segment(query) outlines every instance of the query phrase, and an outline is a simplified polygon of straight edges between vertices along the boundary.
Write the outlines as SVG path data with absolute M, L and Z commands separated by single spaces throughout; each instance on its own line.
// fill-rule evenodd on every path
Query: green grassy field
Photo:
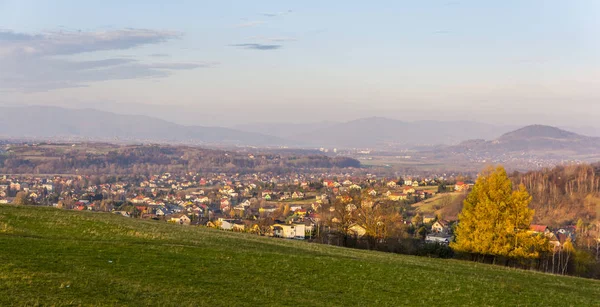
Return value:
M 17 207 L 2 205 L 0 209 L 0 305 L 72 305 L 249 306 L 265 305 L 332 306 L 432 305 L 591 306 L 600 304 L 600 281 L 557 276 L 460 261 L 433 259 L 357 250 L 201 228 L 130 219 L 110 214 L 65 211 L 50 208 Z

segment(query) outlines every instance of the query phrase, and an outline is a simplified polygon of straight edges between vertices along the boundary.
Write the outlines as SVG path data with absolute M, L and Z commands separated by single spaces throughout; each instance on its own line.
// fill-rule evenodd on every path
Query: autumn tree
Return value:
M 22 191 L 21 191 L 17 193 L 13 201 L 14 204 L 17 205 L 27 205 L 29 202 L 28 195 L 26 192 Z
M 463 208 L 459 216 L 459 223 L 455 232 L 456 240 L 451 243 L 451 247 L 459 252 L 482 256 L 493 256 L 494 262 L 498 255 L 507 259 L 524 259 L 539 258 L 541 253 L 549 250 L 546 237 L 529 234 L 529 227 L 533 217 L 534 211 L 528 207 L 532 198 L 522 184 L 517 190 L 513 191 L 512 183 L 503 167 L 499 166 L 495 169 L 491 167 L 483 171 L 478 178 L 474 187 L 465 200 Z
M 287 218 L 290 214 L 290 208 L 289 204 L 285 204 L 285 205 L 283 209 L 283 214 L 284 218 Z
M 342 237 L 343 241 L 343 247 L 348 245 L 349 234 L 351 226 L 355 223 L 355 217 L 357 207 L 352 203 L 353 199 L 349 197 L 337 197 L 332 203 L 330 207 L 330 213 L 329 226 L 336 229 L 337 233 Z
M 365 198 L 357 209 L 354 216 L 357 224 L 358 225 L 365 229 L 365 235 L 370 250 L 375 245 L 378 240 L 382 240 L 385 236 L 385 225 L 386 215 L 381 205 L 377 204 L 371 198 Z

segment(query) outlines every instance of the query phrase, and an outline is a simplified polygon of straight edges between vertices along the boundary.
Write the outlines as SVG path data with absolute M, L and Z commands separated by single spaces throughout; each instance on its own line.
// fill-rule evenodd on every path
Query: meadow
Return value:
M 600 304 L 600 281 L 546 274 L 456 260 L 434 259 L 344 248 L 290 240 L 278 239 L 154 221 L 135 220 L 107 213 L 77 212 L 49 208 L 0 205 L 0 306 L 19 305 L 148 305 L 171 306 L 290 306 L 383 306 L 394 305 L 413 306 L 430 305 L 591 306 Z

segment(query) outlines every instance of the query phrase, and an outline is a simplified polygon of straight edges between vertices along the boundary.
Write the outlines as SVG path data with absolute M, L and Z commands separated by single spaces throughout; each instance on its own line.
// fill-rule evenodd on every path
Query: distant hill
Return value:
M 369 117 L 319 128 L 309 132 L 299 134 L 293 137 L 294 140 L 318 146 L 333 146 L 350 148 L 363 147 L 400 147 L 429 146 L 443 144 L 448 145 L 457 144 L 462 141 L 475 138 L 485 139 L 495 137 L 512 129 L 512 127 L 502 126 L 465 121 L 418 121 L 410 122 L 380 117 Z
M 496 139 L 501 142 L 506 142 L 526 140 L 546 139 L 549 140 L 576 140 L 588 138 L 589 137 L 582 136 L 575 133 L 560 129 L 556 127 L 541 125 L 530 125 L 514 131 L 505 134 Z
M 0 107 L 0 136 L 23 138 L 71 138 L 95 140 L 127 140 L 170 141 L 200 143 L 213 143 L 251 145 L 278 145 L 286 143 L 281 138 L 250 132 L 245 132 L 233 129 L 219 127 L 185 126 L 150 117 L 138 115 L 123 115 L 91 109 L 69 109 L 56 107 L 38 106 L 29 106 L 25 107 Z
M 580 155 L 598 154 L 600 151 L 600 138 L 585 136 L 551 126 L 537 125 L 531 125 L 506 133 L 495 139 L 487 141 L 481 139 L 465 141 L 458 145 L 446 148 L 445 151 L 449 151 L 455 153 L 464 153 L 468 152 L 473 155 L 480 154 L 480 155 L 497 156 L 509 153 L 527 153 L 535 156 L 539 156 L 559 158 L 574 158 Z

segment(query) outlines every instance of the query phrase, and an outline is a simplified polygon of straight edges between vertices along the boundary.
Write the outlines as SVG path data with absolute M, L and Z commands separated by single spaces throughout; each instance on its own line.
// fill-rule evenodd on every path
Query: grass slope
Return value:
M 0 209 L 0 305 L 175 305 L 179 306 L 198 305 L 225 306 L 240 305 L 336 305 L 340 306 L 381 305 L 430 305 L 435 303 L 447 305 L 562 305 L 588 306 L 600 303 L 600 281 L 556 276 L 460 261 L 432 259 L 350 249 L 162 223 L 129 219 L 109 214 L 65 211 L 48 208 L 18 207 L 2 205 Z

